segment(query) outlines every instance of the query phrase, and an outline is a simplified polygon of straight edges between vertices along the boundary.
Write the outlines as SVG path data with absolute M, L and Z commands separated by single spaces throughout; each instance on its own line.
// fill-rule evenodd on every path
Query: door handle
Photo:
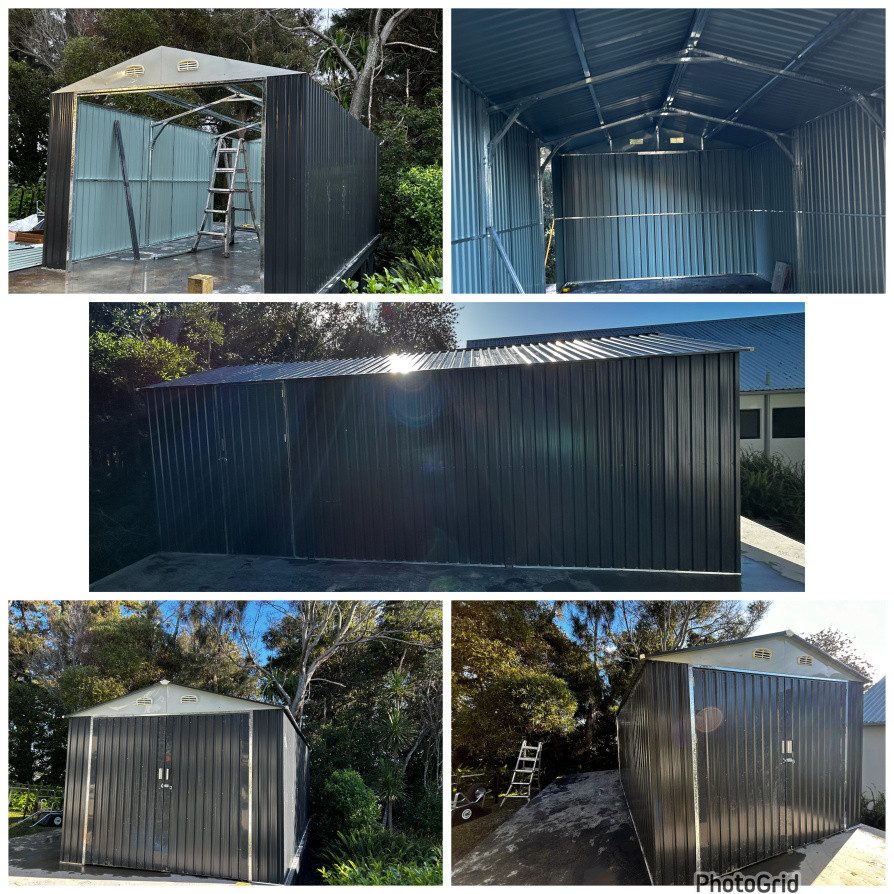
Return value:
M 795 759 L 790 757 L 788 758 L 783 758 L 782 762 L 787 763 L 795 763 Z

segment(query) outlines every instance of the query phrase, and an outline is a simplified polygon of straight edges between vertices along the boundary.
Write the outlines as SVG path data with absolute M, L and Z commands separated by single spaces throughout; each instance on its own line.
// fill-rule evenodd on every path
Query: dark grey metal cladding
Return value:
M 66 764 L 60 861 L 82 864 L 88 782 L 87 772 L 90 748 L 91 721 L 89 717 L 72 718 L 69 722 L 68 746 Z
M 410 377 L 341 378 L 284 382 L 291 448 L 296 553 L 301 557 L 727 572 L 739 572 L 737 473 L 736 354 L 417 373 Z
M 378 144 L 375 136 L 342 108 L 339 104 L 307 74 L 268 77 L 265 108 L 264 292 L 279 293 L 308 293 L 320 291 L 328 281 L 366 247 L 378 234 Z
M 150 389 L 145 392 L 148 409 L 161 549 L 224 554 L 227 550 L 224 522 L 224 503 L 221 467 L 224 462 L 211 389 Z
M 694 668 L 694 698 L 698 764 L 701 864 L 704 869 L 719 873 L 732 871 L 843 830 L 845 799 L 851 776 L 845 773 L 845 693 L 847 684 L 841 682 Z
M 863 733 L 862 710 L 863 684 L 859 682 L 849 682 L 847 700 L 847 740 L 845 765 L 848 785 L 845 804 L 845 827 L 850 828 L 860 823 L 861 809 L 862 777 Z
M 43 266 L 53 269 L 62 270 L 67 269 L 69 240 L 70 202 L 76 99 L 76 94 L 56 94 L 51 95 L 46 183 L 47 183 Z
M 286 431 L 281 384 L 276 382 L 214 388 L 214 396 L 221 460 L 219 464 L 222 475 L 224 510 L 228 551 L 237 554 L 264 554 L 289 556 L 294 554 L 290 503 L 289 457 L 285 436 Z M 208 388 L 195 389 L 207 394 Z
M 696 849 L 688 665 L 660 662 L 648 662 L 618 713 L 620 778 L 652 880 L 654 884 L 691 884 L 696 867 L 695 859 Z
M 249 714 L 222 715 L 180 715 L 168 717 L 169 734 L 166 760 L 170 767 L 170 831 L 168 839 L 168 869 L 173 872 L 222 878 L 248 880 L 248 836 L 239 819 L 248 809 L 247 791 Z
M 252 829 L 251 833 L 253 861 L 252 881 L 282 884 L 287 873 L 288 862 L 285 858 L 285 839 L 283 823 L 284 807 L 283 732 L 284 715 L 279 711 L 258 710 L 253 712 L 252 755 Z
M 283 805 L 284 851 L 285 865 L 289 865 L 295 854 L 302 837 L 308 821 L 308 802 L 309 784 L 308 771 L 309 763 L 308 747 L 291 722 L 284 722 L 283 727 L 283 745 L 284 749 L 283 764 Z

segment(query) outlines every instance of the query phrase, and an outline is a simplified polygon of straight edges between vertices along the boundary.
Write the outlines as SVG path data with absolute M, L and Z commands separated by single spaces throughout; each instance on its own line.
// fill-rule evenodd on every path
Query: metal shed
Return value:
M 885 9 L 809 9 L 457 9 L 452 17 L 453 283 L 455 292 L 545 292 L 543 219 L 539 186 L 547 163 L 551 161 L 557 284 L 581 284 L 585 291 L 647 290 L 650 280 L 708 277 L 707 291 L 769 291 L 777 261 L 792 266 L 792 289 L 801 292 L 884 292 L 884 161 Z
M 860 814 L 862 727 L 862 686 L 869 680 L 789 631 L 652 655 L 642 662 L 617 715 L 621 782 L 652 883 L 691 885 L 696 872 L 725 874 L 858 825 Z
M 283 883 L 297 865 L 308 822 L 308 744 L 285 708 L 178 685 L 164 681 L 70 715 L 61 850 L 61 863 L 125 867 L 254 882 Z
M 166 47 L 160 47 L 56 91 L 51 98 L 44 266 L 65 271 L 78 261 L 132 248 L 122 169 L 122 153 L 128 170 L 136 234 L 143 258 L 133 263 L 146 263 L 173 240 L 194 236 L 202 222 L 219 134 L 179 126 L 176 121 L 192 112 L 223 121 L 223 133 L 246 134 L 248 167 L 259 230 L 239 237 L 260 244 L 259 279 L 262 292 L 303 293 L 339 290 L 342 278 L 350 276 L 368 261 L 378 236 L 378 142 L 372 134 L 307 74 Z M 109 96 L 142 92 L 172 107 L 170 116 L 159 121 L 100 105 Z M 186 89 L 210 97 L 200 104 L 183 96 Z M 238 119 L 233 102 L 253 111 Z M 247 213 L 237 214 L 236 225 L 250 223 Z M 244 175 L 238 174 L 237 187 L 247 188 Z M 121 136 L 120 151 L 114 128 L 117 121 Z M 173 250 L 186 253 L 191 240 Z
M 737 587 L 740 581 L 737 390 L 740 347 L 657 333 L 530 345 L 360 359 L 223 368 L 155 385 L 147 390 L 161 546 L 166 551 L 268 555 L 313 558 L 683 572 L 710 575 L 719 587 Z

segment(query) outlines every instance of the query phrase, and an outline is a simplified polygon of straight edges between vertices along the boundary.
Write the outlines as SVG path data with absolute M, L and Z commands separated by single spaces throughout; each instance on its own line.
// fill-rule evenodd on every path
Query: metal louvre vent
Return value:
M 136 705 L 151 705 L 153 702 L 151 697 L 139 697 L 136 701 Z
M 198 697 L 194 695 L 183 695 L 180 699 L 180 704 L 194 704 L 198 702 Z
M 772 656 L 771 650 L 767 649 L 755 649 L 753 652 L 753 658 L 761 660 L 770 660 Z
M 814 663 L 813 657 L 805 655 L 798 656 L 797 662 L 799 665 L 803 665 L 808 666 Z
M 126 77 L 139 77 L 143 76 L 144 72 L 144 67 L 141 65 L 133 65 L 127 67 L 124 72 Z
M 180 72 L 196 71 L 199 66 L 198 62 L 195 60 L 183 60 L 177 64 L 177 71 Z

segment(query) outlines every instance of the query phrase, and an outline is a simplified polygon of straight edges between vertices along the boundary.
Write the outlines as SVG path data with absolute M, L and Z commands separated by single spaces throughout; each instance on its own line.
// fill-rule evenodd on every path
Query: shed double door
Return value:
M 847 824 L 846 755 L 847 686 L 844 682 L 697 668 L 693 669 L 699 833 L 702 869 L 719 873 L 730 872 L 843 830 Z
M 248 838 L 247 825 L 249 789 L 249 726 L 247 714 L 94 718 L 84 863 L 248 880 Z

